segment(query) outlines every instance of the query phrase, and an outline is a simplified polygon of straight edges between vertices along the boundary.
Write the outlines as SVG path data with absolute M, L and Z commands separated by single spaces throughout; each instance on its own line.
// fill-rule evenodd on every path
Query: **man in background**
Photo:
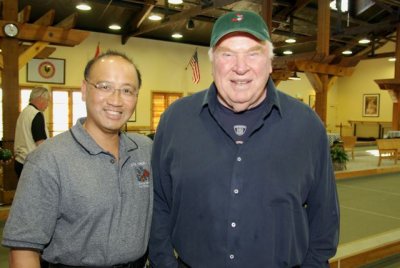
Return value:
M 163 114 L 155 135 L 152 160 L 154 176 L 154 209 L 149 251 L 151 266 L 157 268 L 196 267 L 218 268 L 303 267 L 328 268 L 328 260 L 335 254 L 338 242 L 339 218 L 339 207 L 326 130 L 317 115 L 308 106 L 277 90 L 270 76 L 272 69 L 273 48 L 266 24 L 258 14 L 247 11 L 234 11 L 221 16 L 213 26 L 209 53 L 214 81 L 209 89 L 174 102 Z
M 45 121 L 44 112 L 48 106 L 50 95 L 49 91 L 43 87 L 36 87 L 32 89 L 29 100 L 29 104 L 20 114 L 17 120 L 16 126 L 14 146 L 14 156 L 15 154 L 14 169 L 19 179 L 27 154 L 34 150 L 36 147 L 49 137 L 48 129 Z
M 114 51 L 107 51 L 87 63 L 81 88 L 83 100 L 86 104 L 87 117 L 79 119 L 71 129 L 47 140 L 27 157 L 4 231 L 2 245 L 10 248 L 10 268 L 24 267 L 38 268 L 40 253 L 50 268 L 96 267 L 144 268 L 151 221 L 153 197 L 152 176 L 150 164 L 152 141 L 144 135 L 120 132 L 121 128 L 130 118 L 136 106 L 141 82 L 141 75 L 132 60 L 122 53 Z

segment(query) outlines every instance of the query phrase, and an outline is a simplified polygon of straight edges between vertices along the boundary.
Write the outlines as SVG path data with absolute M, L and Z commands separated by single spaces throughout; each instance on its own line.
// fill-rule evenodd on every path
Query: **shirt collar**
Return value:
M 75 140 L 89 153 L 93 155 L 99 154 L 105 152 L 95 141 L 88 133 L 84 128 L 83 124 L 86 120 L 86 118 L 79 118 L 76 123 L 70 130 Z M 120 132 L 120 150 L 123 148 L 125 152 L 128 152 L 137 149 L 138 147 L 137 143 L 133 140 L 124 132 Z M 122 151 L 120 151 L 120 154 L 122 157 Z

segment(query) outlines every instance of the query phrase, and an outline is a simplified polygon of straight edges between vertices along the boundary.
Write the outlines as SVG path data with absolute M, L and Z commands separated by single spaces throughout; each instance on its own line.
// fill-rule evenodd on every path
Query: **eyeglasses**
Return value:
M 104 82 L 93 83 L 85 79 L 86 82 L 90 85 L 99 90 L 101 93 L 109 95 L 113 94 L 116 90 L 120 91 L 122 97 L 128 99 L 134 98 L 138 96 L 138 90 L 134 87 L 129 85 L 125 85 L 121 88 L 116 88 L 112 83 L 104 81 Z

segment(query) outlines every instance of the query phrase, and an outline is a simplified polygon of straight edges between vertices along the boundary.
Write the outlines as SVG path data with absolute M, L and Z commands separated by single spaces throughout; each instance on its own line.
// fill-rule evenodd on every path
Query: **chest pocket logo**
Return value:
M 244 135 L 245 131 L 246 133 L 247 126 L 243 125 L 235 125 L 234 128 L 235 133 L 237 136 L 241 136 Z

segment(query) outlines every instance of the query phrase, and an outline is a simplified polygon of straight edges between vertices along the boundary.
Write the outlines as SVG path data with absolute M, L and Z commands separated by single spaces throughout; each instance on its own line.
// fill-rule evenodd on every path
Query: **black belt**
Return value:
M 50 263 L 49 266 L 49 268 L 141 268 L 145 267 L 146 261 L 147 260 L 146 256 L 144 256 L 139 259 L 133 262 L 131 262 L 123 264 L 119 264 L 108 266 L 73 266 L 61 264 L 54 264 Z

